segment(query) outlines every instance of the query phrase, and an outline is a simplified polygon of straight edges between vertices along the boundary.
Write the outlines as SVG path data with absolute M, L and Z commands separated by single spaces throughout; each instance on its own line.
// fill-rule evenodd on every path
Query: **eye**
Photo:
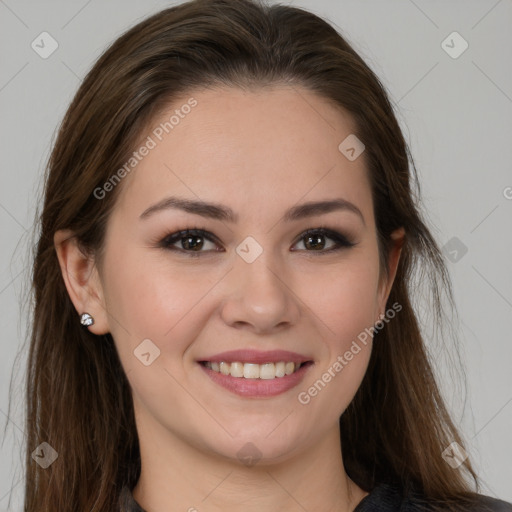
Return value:
M 183 253 L 191 257 L 199 257 L 201 253 L 221 252 L 225 251 L 220 246 L 220 241 L 211 233 L 202 228 L 190 228 L 167 235 L 157 244 L 165 249 Z M 324 254 L 343 249 L 352 247 L 357 244 L 350 241 L 343 235 L 333 230 L 322 227 L 308 230 L 300 235 L 294 246 L 302 244 L 305 249 L 291 249 L 294 253 L 298 250 L 309 252 L 315 252 L 319 254 Z M 330 244 L 325 241 L 330 240 Z
M 196 253 L 205 252 L 220 252 L 217 245 L 217 238 L 203 229 L 199 228 L 190 228 L 168 235 L 158 244 L 162 247 L 171 250 L 189 253 L 186 255 L 195 256 L 200 256 Z M 207 250 L 201 250 L 206 247 Z
M 323 254 L 351 247 L 357 244 L 350 241 L 343 235 L 335 231 L 325 228 L 317 228 L 315 229 L 311 229 L 301 234 L 298 243 L 301 243 L 305 247 L 307 252 L 316 252 Z M 329 239 L 334 242 L 325 250 L 326 244 L 325 239 Z

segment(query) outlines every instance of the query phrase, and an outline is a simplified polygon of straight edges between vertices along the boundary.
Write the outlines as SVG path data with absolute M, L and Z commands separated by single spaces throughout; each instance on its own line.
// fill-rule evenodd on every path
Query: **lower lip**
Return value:
M 213 381 L 228 390 L 240 396 L 256 398 L 276 396 L 285 392 L 297 386 L 303 379 L 306 373 L 313 364 L 309 363 L 302 366 L 294 373 L 283 377 L 277 377 L 273 379 L 249 379 L 242 377 L 233 377 L 229 375 L 225 375 L 210 369 L 199 363 L 199 365 Z

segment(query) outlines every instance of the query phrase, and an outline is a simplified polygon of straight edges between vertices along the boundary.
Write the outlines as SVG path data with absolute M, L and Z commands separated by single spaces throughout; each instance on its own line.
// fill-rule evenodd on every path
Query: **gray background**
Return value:
M 445 1 L 409 0 L 298 0 L 288 3 L 305 8 L 329 19 L 359 51 L 389 90 L 420 174 L 424 213 L 440 245 L 449 244 L 446 256 L 453 281 L 459 314 L 458 331 L 467 384 L 465 395 L 461 375 L 453 371 L 449 355 L 435 335 L 429 344 L 454 420 L 463 429 L 469 454 L 482 478 L 484 493 L 512 501 L 512 441 L 512 337 L 509 332 L 512 318 L 512 108 L 512 31 L 512 0 Z M 20 510 L 23 487 L 20 449 L 23 442 L 23 381 L 25 349 L 21 352 L 13 382 L 13 407 L 8 420 L 8 391 L 15 358 L 26 337 L 27 311 L 21 307 L 26 296 L 30 273 L 28 252 L 32 245 L 32 227 L 42 174 L 56 129 L 81 79 L 108 43 L 141 18 L 177 2 L 123 0 L 53 1 L 0 0 L 0 52 L 1 172 L 0 205 L 1 246 L 0 255 L 0 299 L 2 346 L 0 386 L 0 427 L 8 431 L 0 449 L 0 510 Z M 51 34 L 60 46 L 51 56 L 43 60 L 30 46 L 43 30 Z M 454 59 L 441 47 L 444 40 L 455 30 L 470 44 L 467 50 Z M 460 41 L 447 39 L 454 50 L 461 48 Z M 418 308 L 426 313 L 429 306 L 420 302 Z M 12 500 L 9 505 L 9 491 L 13 487 Z

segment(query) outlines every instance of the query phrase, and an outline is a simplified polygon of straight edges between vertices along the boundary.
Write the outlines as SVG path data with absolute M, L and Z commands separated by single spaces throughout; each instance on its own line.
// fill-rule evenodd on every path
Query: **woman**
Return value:
M 450 284 L 438 246 L 418 213 L 410 180 L 408 150 L 385 91 L 372 71 L 334 29 L 313 14 L 287 6 L 266 7 L 247 0 L 196 0 L 160 12 L 129 30 L 106 51 L 85 79 L 65 116 L 49 162 L 39 242 L 34 263 L 35 312 L 28 371 L 26 511 L 66 511 L 267 510 L 409 511 L 414 510 L 512 510 L 508 503 L 477 495 L 478 480 L 439 393 L 413 307 L 413 269 L 427 265 L 435 311 L 440 315 L 442 285 L 450 294 Z

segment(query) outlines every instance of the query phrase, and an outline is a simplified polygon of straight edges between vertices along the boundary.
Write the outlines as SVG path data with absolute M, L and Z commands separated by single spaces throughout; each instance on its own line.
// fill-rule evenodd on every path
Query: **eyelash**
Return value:
M 204 228 L 194 227 L 171 233 L 167 235 L 157 243 L 160 248 L 185 254 L 190 257 L 199 257 L 203 253 L 208 253 L 212 251 L 194 251 L 173 247 L 173 244 L 179 242 L 183 239 L 189 237 L 200 237 L 211 242 L 219 245 L 219 240 Z M 316 253 L 319 255 L 324 255 L 353 247 L 357 244 L 348 240 L 345 236 L 331 229 L 322 226 L 317 228 L 307 230 L 298 237 L 294 245 L 301 241 L 308 236 L 319 235 L 329 238 L 334 241 L 336 245 L 326 250 L 300 250 L 304 252 Z M 212 252 L 223 252 L 221 251 L 214 251 Z

